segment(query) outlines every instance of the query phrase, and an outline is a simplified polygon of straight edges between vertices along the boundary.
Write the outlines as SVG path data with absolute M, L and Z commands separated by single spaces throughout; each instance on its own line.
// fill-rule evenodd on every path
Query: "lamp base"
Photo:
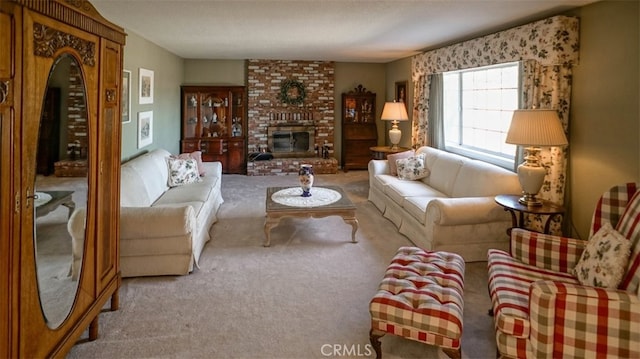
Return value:
M 546 169 L 539 164 L 537 154 L 539 149 L 531 147 L 525 148 L 525 162 L 518 166 L 517 171 L 518 176 L 522 189 L 523 197 L 519 198 L 519 203 L 529 206 L 541 206 L 542 202 L 536 198 L 536 196 L 542 187 L 546 173 Z
M 542 206 L 542 201 L 538 199 L 537 199 L 535 194 L 529 194 L 525 193 L 522 197 L 519 198 L 518 202 L 529 207 L 533 207 Z
M 398 125 L 397 121 L 393 121 L 392 126 L 392 127 L 389 131 L 389 137 L 391 145 L 391 149 L 396 150 L 398 149 L 398 145 L 400 141 L 401 137 L 401 131 L 398 127 Z

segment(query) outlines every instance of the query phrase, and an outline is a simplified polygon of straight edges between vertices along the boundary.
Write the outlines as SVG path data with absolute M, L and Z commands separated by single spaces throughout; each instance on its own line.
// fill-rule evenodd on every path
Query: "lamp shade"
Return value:
M 409 119 L 405 104 L 401 102 L 386 102 L 383 108 L 382 117 L 381 115 L 381 120 L 394 121 L 405 121 Z
M 514 111 L 511 123 L 506 138 L 506 143 L 524 146 L 564 146 L 568 144 L 564 131 L 556 110 L 546 109 L 520 109 Z

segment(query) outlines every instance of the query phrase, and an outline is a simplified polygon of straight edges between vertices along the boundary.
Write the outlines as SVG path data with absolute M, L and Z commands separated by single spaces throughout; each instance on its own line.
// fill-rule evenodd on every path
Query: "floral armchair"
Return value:
M 640 193 L 635 182 L 614 187 L 603 195 L 598 202 L 592 220 L 590 239 L 608 222 L 620 234 L 629 240 L 631 245 L 629 260 L 619 285 L 613 289 L 582 285 L 573 271 L 589 241 L 542 234 L 520 229 L 512 229 L 510 253 L 499 250 L 489 250 L 488 257 L 489 286 L 496 333 L 496 340 L 499 357 L 518 358 L 585 358 L 608 357 L 640 358 L 640 302 L 638 289 L 640 281 Z

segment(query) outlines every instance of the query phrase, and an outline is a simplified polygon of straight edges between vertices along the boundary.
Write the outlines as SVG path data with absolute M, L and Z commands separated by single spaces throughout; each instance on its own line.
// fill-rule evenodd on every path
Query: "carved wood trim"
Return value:
M 59 30 L 53 29 L 35 22 L 33 26 L 34 30 L 33 34 L 34 40 L 34 55 L 44 57 L 51 57 L 60 49 L 66 47 L 70 47 L 78 51 L 84 64 L 90 66 L 95 66 L 96 61 L 95 56 L 95 52 L 96 44 L 90 41 L 82 39 Z
M 126 34 L 122 28 L 108 21 L 101 16 L 89 1 L 85 0 L 11 0 L 27 8 L 50 17 L 64 23 L 85 31 L 113 41 L 122 45 L 125 45 Z
M 353 90 L 348 92 L 347 95 L 353 96 L 358 95 L 375 95 L 375 94 L 368 90 L 360 84 Z
M 110 88 L 111 89 L 106 89 L 106 100 L 108 103 L 112 103 L 116 101 L 116 89 Z
M 7 99 L 9 96 L 9 89 L 10 81 L 8 80 L 0 80 L 0 104 L 4 104 Z

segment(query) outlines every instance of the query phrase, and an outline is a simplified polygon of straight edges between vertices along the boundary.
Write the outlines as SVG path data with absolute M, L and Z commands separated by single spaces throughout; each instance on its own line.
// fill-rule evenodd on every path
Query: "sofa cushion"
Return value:
M 175 187 L 171 190 L 164 193 L 154 204 L 154 206 L 175 203 L 182 204 L 186 202 L 203 202 L 207 200 L 213 188 L 205 186 L 199 186 L 200 182 L 186 186 Z
M 167 151 L 163 149 L 155 149 L 155 150 L 135 158 L 124 164 L 121 167 L 122 172 L 132 170 L 138 175 L 132 176 L 130 172 L 125 179 L 121 174 L 121 205 L 126 206 L 148 206 L 161 196 L 168 188 L 168 168 L 166 160 L 171 154 Z M 138 192 L 143 188 L 146 193 L 146 197 Z M 139 183 L 129 183 L 130 180 L 134 180 Z M 133 204 L 126 204 L 131 201 Z
M 399 180 L 397 176 L 393 176 L 389 174 L 381 174 L 373 176 L 370 186 L 378 188 L 381 192 L 386 194 L 386 193 L 388 189 L 388 185 L 393 183 L 397 183 Z
M 428 185 L 443 193 L 448 197 L 452 197 L 455 181 L 462 166 L 465 162 L 469 160 L 461 156 L 442 151 L 437 154 L 435 160 L 428 158 L 435 155 L 426 153 L 426 164 L 431 173 L 430 175 L 422 180 Z M 431 159 L 434 162 L 431 164 Z
M 171 157 L 167 158 L 167 162 L 169 169 L 168 183 L 169 187 L 183 186 L 183 185 L 196 183 L 200 181 L 200 177 L 196 160 L 192 158 L 186 159 Z
M 578 262 L 574 270 L 574 273 L 582 285 L 601 287 L 612 289 L 616 289 L 622 280 L 628 263 L 630 242 L 614 229 L 607 221 L 589 241 Z
M 398 175 L 397 174 L 397 160 L 404 159 L 414 156 L 415 152 L 414 150 L 410 150 L 406 151 L 387 155 L 388 164 L 389 168 L 389 173 L 394 176 Z
M 521 194 L 521 188 L 516 174 L 512 171 L 481 161 L 469 159 L 461 166 L 454 183 L 450 197 L 465 197 L 494 196 L 500 194 Z
M 145 185 L 143 176 L 132 166 L 126 164 L 121 166 L 121 188 L 120 205 L 126 207 L 149 207 L 154 202 L 156 198 L 151 198 Z
M 409 197 L 422 196 L 432 196 L 438 192 L 429 187 L 424 185 L 421 181 L 409 181 L 399 179 L 394 183 L 387 183 L 385 194 L 391 198 L 396 203 L 401 206 L 404 206 L 405 199 Z

